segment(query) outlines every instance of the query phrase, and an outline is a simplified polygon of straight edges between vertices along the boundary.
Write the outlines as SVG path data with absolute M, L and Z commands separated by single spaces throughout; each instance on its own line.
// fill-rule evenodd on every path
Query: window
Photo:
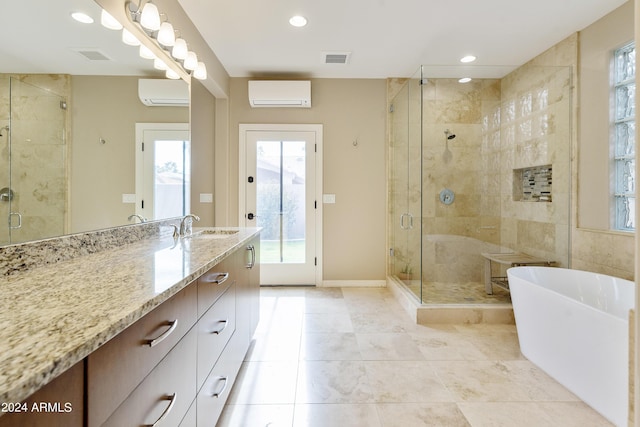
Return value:
M 615 208 L 614 229 L 624 231 L 635 231 L 635 92 L 635 46 L 633 42 L 615 51 L 614 56 L 614 123 L 613 142 L 614 164 L 614 190 Z

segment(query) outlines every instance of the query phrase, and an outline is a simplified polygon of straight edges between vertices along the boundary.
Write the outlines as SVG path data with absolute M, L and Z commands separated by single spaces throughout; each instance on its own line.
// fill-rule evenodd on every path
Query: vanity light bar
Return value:
M 139 0 L 137 4 L 133 1 L 128 1 L 125 5 L 125 12 L 132 22 L 139 26 L 143 33 L 156 43 L 159 48 L 167 52 L 186 73 L 199 80 L 205 80 L 207 76 L 206 64 L 199 60 L 196 53 L 188 50 L 187 42 L 182 37 L 176 38 L 176 31 L 171 23 L 166 19 L 162 21 L 162 15 L 167 16 L 159 11 L 157 6 L 150 1 Z M 134 35 L 121 25 L 107 12 L 103 10 L 101 18 L 102 25 L 110 29 L 123 30 L 123 42 L 130 45 L 139 46 L 140 42 Z M 156 67 L 159 60 L 153 56 L 151 50 L 140 46 L 140 53 L 142 57 L 156 60 Z M 177 78 L 178 73 L 167 70 L 167 78 Z

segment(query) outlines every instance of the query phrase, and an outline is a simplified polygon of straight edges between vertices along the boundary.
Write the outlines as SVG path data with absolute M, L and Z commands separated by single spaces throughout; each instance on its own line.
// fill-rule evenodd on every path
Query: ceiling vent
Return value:
M 248 82 L 248 96 L 251 107 L 270 107 L 311 108 L 311 81 L 273 80 L 256 80 Z
M 138 79 L 138 94 L 142 103 L 148 106 L 163 106 L 184 107 L 189 106 L 189 89 L 187 83 L 182 80 L 156 79 Z
M 91 61 L 109 61 L 112 59 L 101 51 L 97 49 L 87 48 L 80 48 L 78 49 L 72 49 L 77 53 L 81 55 L 87 59 Z
M 348 64 L 351 53 L 349 52 L 324 52 L 323 55 L 324 60 L 322 61 L 326 64 Z

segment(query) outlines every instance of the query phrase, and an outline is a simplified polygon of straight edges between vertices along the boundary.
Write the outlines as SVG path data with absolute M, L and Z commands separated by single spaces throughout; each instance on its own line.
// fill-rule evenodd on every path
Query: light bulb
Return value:
M 164 62 L 158 58 L 157 58 L 155 59 L 154 60 L 154 68 L 160 70 L 167 70 L 168 68 L 165 62 Z
M 193 75 L 196 79 L 201 80 L 206 80 L 207 78 L 207 74 L 206 65 L 202 62 L 198 62 L 198 64 L 196 68 L 193 73 Z
M 161 23 L 160 19 L 160 15 L 157 7 L 151 2 L 147 2 L 142 8 L 142 12 L 140 18 L 140 25 L 146 29 L 151 31 L 155 31 L 159 30 Z
M 140 45 L 140 41 L 130 32 L 125 28 L 123 28 L 122 33 L 122 40 L 125 44 L 133 46 L 138 46 Z
M 182 60 L 186 59 L 188 52 L 187 44 L 185 40 L 181 38 L 175 39 L 175 43 L 172 50 L 172 56 L 176 59 Z
M 174 29 L 171 23 L 165 20 L 161 25 L 157 35 L 157 41 L 164 46 L 174 46 L 176 41 Z
M 167 69 L 166 72 L 166 77 L 173 80 L 179 79 L 180 77 L 177 72 L 174 71 L 170 69 Z
M 146 46 L 141 44 L 139 50 L 139 56 L 146 59 L 155 59 L 156 55 L 147 47 Z
M 307 22 L 307 20 L 305 17 L 298 15 L 291 17 L 289 21 L 290 25 L 294 26 L 295 27 L 302 27 L 306 26 Z
M 121 30 L 123 27 L 115 18 L 106 11 L 103 9 L 101 13 L 101 24 L 106 28 L 114 30 Z
M 93 18 L 86 14 L 82 12 L 73 12 L 72 14 L 71 12 L 71 17 L 75 20 L 81 23 L 90 24 L 94 22 Z
M 183 65 L 185 69 L 190 70 L 195 70 L 198 65 L 198 61 L 197 56 L 193 51 L 189 51 L 185 60 L 184 61 Z

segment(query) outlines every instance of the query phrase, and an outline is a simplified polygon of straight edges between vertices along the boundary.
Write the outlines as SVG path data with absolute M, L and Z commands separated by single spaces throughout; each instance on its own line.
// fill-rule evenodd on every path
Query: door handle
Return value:
M 10 212 L 9 215 L 9 221 L 8 219 L 10 229 L 20 229 L 22 225 L 22 217 L 20 213 L 14 212 Z M 13 217 L 17 217 L 17 221 L 18 220 L 16 225 L 13 224 Z
M 257 218 L 257 215 L 256 215 L 252 213 L 248 213 L 247 216 L 247 218 L 250 220 L 254 220 L 252 219 Z
M 404 230 L 413 229 L 413 215 L 409 213 L 402 213 L 400 217 L 400 228 Z M 408 226 L 405 225 L 405 219 L 404 221 L 405 216 L 409 218 Z

